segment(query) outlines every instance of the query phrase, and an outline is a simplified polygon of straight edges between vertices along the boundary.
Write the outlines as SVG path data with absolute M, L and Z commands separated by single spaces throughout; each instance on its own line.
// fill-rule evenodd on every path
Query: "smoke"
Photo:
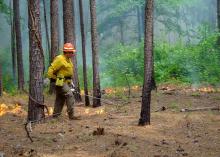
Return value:
M 195 44 L 199 42 L 198 35 L 199 37 L 198 28 L 204 23 L 208 23 L 210 26 L 212 31 L 215 31 L 217 25 L 216 18 L 217 20 L 216 7 L 216 0 L 197 0 L 187 1 L 176 7 L 166 5 L 161 7 L 166 1 L 161 0 L 157 0 L 156 3 L 161 10 L 155 10 L 154 34 L 156 40 L 164 41 L 168 41 L 170 45 L 176 44 L 177 41 L 181 41 L 185 44 Z M 108 53 L 109 49 L 121 42 L 121 39 L 119 31 L 119 23 L 112 21 L 106 21 L 107 15 L 105 10 L 101 12 L 97 11 L 97 15 L 98 27 L 104 23 L 109 23 L 111 27 L 103 27 L 104 32 L 99 35 L 99 45 L 100 57 Z M 28 20 L 27 0 L 20 0 L 20 10 L 22 29 L 22 37 L 23 57 L 26 80 L 28 79 L 29 63 L 29 53 Z M 123 27 L 124 41 L 126 45 L 138 43 L 137 37 L 138 33 L 137 29 L 138 21 L 136 15 L 136 11 L 131 6 L 132 10 L 129 10 L 129 16 L 123 16 Z M 11 44 L 11 30 L 10 25 L 3 14 L 0 14 L 0 46 L 1 50 L 0 53 L 9 53 Z M 90 16 L 89 1 L 84 0 L 84 18 L 86 37 L 87 65 L 90 70 L 92 66 L 92 61 L 90 25 Z M 80 30 L 79 6 L 78 1 L 74 1 L 75 3 L 76 36 L 76 42 L 78 66 L 82 73 L 81 35 Z M 59 0 L 59 11 L 60 49 L 62 48 L 63 42 L 63 27 L 62 0 Z M 43 7 L 41 3 L 41 20 L 42 42 L 45 53 L 47 53 L 46 37 L 46 33 L 43 16 Z M 102 86 L 107 86 L 109 83 L 114 81 L 112 76 L 107 77 L 101 73 L 102 79 Z M 196 71 L 196 68 L 189 67 L 191 70 L 190 74 L 192 78 L 193 82 L 199 82 L 199 78 L 194 71 Z M 97 6 L 107 5 L 109 9 L 113 9 L 110 1 L 97 0 Z M 100 66 L 101 72 L 107 71 L 105 59 L 100 58 Z M 46 1 L 47 16 L 49 29 L 50 31 L 50 10 L 49 1 Z M 9 5 L 10 0 L 5 0 L 5 4 Z M 169 12 L 163 12 L 162 8 Z M 8 60 L 11 61 L 10 54 Z M 90 74 L 90 82 L 92 79 Z

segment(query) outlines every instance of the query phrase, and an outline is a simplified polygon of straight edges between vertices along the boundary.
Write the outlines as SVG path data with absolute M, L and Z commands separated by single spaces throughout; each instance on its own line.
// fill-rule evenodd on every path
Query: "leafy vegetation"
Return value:
M 194 84 L 208 83 L 209 84 L 215 85 L 219 83 L 220 76 L 219 55 L 219 48 L 215 45 L 218 35 L 214 34 L 207 37 L 202 40 L 197 44 L 192 44 L 188 45 L 184 44 L 180 41 L 175 44 L 170 45 L 167 41 L 155 41 L 155 46 L 154 50 L 155 54 L 155 73 L 156 81 L 160 83 L 163 82 L 168 82 L 177 81 Z M 138 45 L 124 45 L 119 44 L 103 54 L 105 65 L 104 69 L 102 69 L 103 73 L 104 73 L 102 77 L 106 79 L 106 85 L 113 86 L 127 86 L 127 79 L 130 84 L 137 84 L 141 85 L 143 81 L 143 42 Z
M 197 84 L 207 84 L 218 85 L 220 77 L 220 59 L 219 46 L 215 44 L 219 33 L 213 32 L 216 28 L 216 23 L 210 23 L 210 18 L 217 18 L 213 16 L 216 12 L 213 11 L 213 15 L 208 12 L 211 7 L 215 7 L 214 0 L 188 0 L 184 1 L 180 0 L 155 0 L 155 29 L 154 56 L 155 76 L 157 83 L 170 82 Z M 97 2 L 98 28 L 100 39 L 100 59 L 101 83 L 103 88 L 109 86 L 121 86 L 142 85 L 143 81 L 143 70 L 144 66 L 143 55 L 143 26 L 142 27 L 142 43 L 137 40 L 138 25 L 137 8 L 143 13 L 145 0 L 115 0 L 107 1 L 101 0 Z M 3 80 L 4 90 L 13 93 L 16 89 L 17 83 L 12 77 L 12 70 L 10 49 L 5 47 L 10 47 L 10 41 L 8 46 L 1 47 L 0 52 L 3 71 Z M 10 10 L 6 3 L 7 1 L 0 0 L 0 11 L 8 20 L 10 15 Z M 28 53 L 24 53 L 24 59 L 25 73 L 25 80 L 28 80 Z M 88 65 L 88 86 L 92 89 L 92 70 L 91 65 Z M 82 64 L 79 64 L 80 85 L 83 87 Z M 124 43 L 121 42 L 120 35 L 122 32 L 124 35 Z M 23 22 L 27 22 L 27 18 L 21 17 Z M 46 70 L 50 62 L 46 59 Z M 48 59 L 48 53 L 46 53 L 44 58 Z M 122 22 L 123 30 L 119 29 Z M 199 14 L 206 11 L 206 14 Z M 213 4 L 208 6 L 209 2 Z M 140 24 L 143 25 L 143 21 Z
M 10 10 L 6 4 L 5 4 L 4 0 L 0 0 L 0 13 L 9 14 L 10 12 Z
M 155 46 L 154 50 L 155 56 L 155 78 L 158 83 L 169 82 L 174 82 L 176 81 L 184 83 L 197 84 L 207 84 L 218 85 L 220 77 L 220 61 L 219 46 L 216 46 L 216 41 L 219 34 L 213 34 L 206 37 L 202 37 L 201 41 L 197 44 L 193 44 L 187 45 L 180 41 L 175 44 L 171 44 L 165 41 L 155 41 Z M 101 55 L 101 73 L 102 87 L 111 86 L 118 87 L 116 86 L 142 85 L 143 81 L 143 70 L 144 66 L 143 53 L 143 41 L 137 45 L 126 45 L 118 44 L 109 49 L 105 50 Z M 6 91 L 13 92 L 16 85 L 12 78 L 11 71 L 10 55 L 9 50 L 0 50 L 2 55 L 1 56 L 1 63 L 3 63 L 3 71 L 4 75 L 3 80 L 4 88 Z M 79 67 L 81 86 L 83 86 L 82 77 L 82 67 Z M 88 78 L 92 78 L 92 70 L 90 67 L 88 70 Z M 88 82 L 90 89 L 92 86 L 92 79 Z

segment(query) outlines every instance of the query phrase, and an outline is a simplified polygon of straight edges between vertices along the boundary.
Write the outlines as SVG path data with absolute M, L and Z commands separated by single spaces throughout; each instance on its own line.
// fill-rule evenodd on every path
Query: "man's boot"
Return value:
M 69 119 L 72 120 L 80 120 L 80 117 L 78 116 L 74 116 L 73 111 L 69 111 L 71 112 L 68 112 Z

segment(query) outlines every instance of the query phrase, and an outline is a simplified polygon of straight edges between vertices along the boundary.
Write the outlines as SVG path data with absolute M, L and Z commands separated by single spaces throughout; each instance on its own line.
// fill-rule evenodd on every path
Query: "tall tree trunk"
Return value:
M 145 31 L 144 50 L 144 83 L 142 93 L 142 104 L 139 122 L 139 125 L 149 125 L 150 123 L 150 111 L 151 95 L 152 85 L 153 67 L 153 0 L 146 0 L 145 13 Z
M 93 107 L 96 107 L 101 106 L 101 95 L 100 84 L 99 67 L 99 61 L 98 46 L 98 42 L 97 27 L 96 10 L 96 1 L 94 0 L 90 0 L 90 4 L 91 28 L 91 33 L 92 51 L 92 55 L 93 73 L 93 94 L 94 98 L 93 99 Z
M 88 95 L 87 77 L 87 71 L 86 56 L 86 40 L 85 35 L 84 20 L 83 5 L 83 4 L 82 0 L 79 0 L 79 4 L 80 18 L 80 25 L 81 33 L 82 45 L 82 49 L 83 65 L 83 73 L 84 85 L 85 101 L 85 105 L 88 106 L 90 105 L 90 103 Z
M 209 14 L 209 18 L 212 31 L 213 30 L 217 29 L 216 28 L 216 13 L 214 11 L 210 11 Z M 209 10 L 213 10 L 214 7 L 215 9 L 216 5 L 216 1 L 212 0 L 210 3 L 209 8 Z
M 46 5 L 45 0 L 43 0 L 44 15 L 44 19 L 46 34 L 46 41 L 48 49 L 49 55 L 51 53 L 50 50 L 50 40 L 48 28 L 47 18 L 46 9 Z
M 44 57 L 43 50 L 41 42 L 41 36 L 40 9 L 40 0 L 28 0 L 28 9 L 29 17 L 28 15 L 29 33 L 29 51 L 30 73 L 29 94 L 28 115 L 28 120 L 38 120 L 44 117 L 44 108 L 42 105 L 44 101 L 43 92 L 43 83 L 44 63 Z
M 50 63 L 51 63 L 58 52 L 59 51 L 58 48 L 59 50 L 58 44 L 59 46 L 58 35 L 59 35 L 58 28 L 59 27 L 58 24 L 58 0 L 51 0 L 50 2 L 50 6 L 51 22 L 51 44 L 50 59 Z M 49 92 L 51 94 L 55 92 L 55 85 L 54 83 L 50 83 L 50 87 Z
M 15 24 L 13 18 L 13 14 L 11 11 L 10 15 L 11 31 L 11 47 L 12 63 L 12 73 L 14 82 L 16 82 L 16 72 L 17 74 L 16 67 L 16 47 L 15 43 L 16 45 L 15 34 Z M 12 1 L 10 0 L 10 7 L 12 10 Z
M 59 3 L 58 8 L 58 12 L 59 10 L 58 16 L 59 14 L 58 19 L 58 48 L 61 48 L 63 45 L 64 40 L 63 37 L 64 39 L 63 24 L 63 2 L 62 1 L 58 1 L 58 5 Z
M 0 64 L 0 96 L 4 95 L 3 94 L 3 90 L 2 77 L 2 66 Z
M 137 19 L 138 33 L 138 42 L 141 42 L 142 34 L 142 30 L 141 17 L 141 13 L 140 8 L 138 5 L 136 9 L 137 11 Z
M 14 19 L 15 25 L 16 43 L 17 59 L 18 78 L 18 90 L 24 90 L 24 71 L 23 66 L 22 49 L 22 41 L 21 34 L 20 19 L 19 2 L 19 0 L 13 0 Z
M 217 0 L 217 23 L 218 31 L 220 34 L 220 0 Z M 220 36 L 218 36 L 217 44 L 220 45 Z
M 141 7 L 140 8 L 140 12 L 141 12 L 140 16 L 141 22 L 141 31 L 143 35 L 145 32 L 145 7 L 143 6 Z
M 119 25 L 120 23 L 120 41 L 123 46 L 125 44 L 124 37 L 124 26 L 123 19 L 121 19 Z
M 64 31 L 64 41 L 65 43 L 69 42 L 73 44 L 74 44 L 75 48 L 76 46 L 75 29 L 75 25 L 74 2 L 73 0 L 63 0 L 63 7 Z M 78 76 L 77 59 L 75 54 L 72 61 L 73 61 L 74 66 L 74 76 L 73 80 L 77 91 L 78 93 L 74 95 L 77 102 L 78 102 L 82 101 L 80 93 L 80 88 Z
M 220 0 L 217 0 L 217 20 L 218 30 L 220 33 Z

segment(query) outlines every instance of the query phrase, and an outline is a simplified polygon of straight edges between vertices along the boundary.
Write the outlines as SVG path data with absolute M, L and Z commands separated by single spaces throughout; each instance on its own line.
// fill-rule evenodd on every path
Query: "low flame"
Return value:
M 137 86 L 132 86 L 131 89 L 134 90 L 139 90 L 139 86 L 135 85 Z
M 85 109 L 84 113 L 88 115 L 93 115 L 97 114 L 100 115 L 105 113 L 105 111 L 102 107 L 102 109 L 95 110 L 91 109 Z
M 211 87 L 204 87 L 199 89 L 198 90 L 198 91 L 202 92 L 213 93 L 211 92 L 216 92 L 217 90 Z
M 189 87 L 183 88 L 179 89 L 181 88 L 176 88 L 174 87 L 172 88 L 168 86 L 164 86 L 166 87 L 161 87 L 160 90 L 167 91 L 184 90 L 182 91 L 189 92 L 198 92 L 209 93 L 220 92 L 220 88 L 214 88 L 209 86 L 205 87 L 199 87 L 201 88 L 197 87 Z
M 53 113 L 53 108 L 52 107 L 48 107 L 49 115 L 52 115 Z
M 100 109 L 96 111 L 96 114 L 101 114 L 99 115 L 104 114 L 105 110 L 104 112 L 104 109 Z
M 4 104 L 0 104 L 0 116 L 2 116 L 7 112 L 8 108 L 9 107 Z
M 114 94 L 122 92 L 126 92 L 130 90 L 132 90 L 137 91 L 141 89 L 141 87 L 137 85 L 133 86 L 132 86 L 128 88 L 129 87 L 120 87 L 122 88 L 118 87 L 113 89 L 114 88 L 106 88 L 103 90 L 104 94 Z
M 105 91 L 106 94 L 115 94 L 116 92 L 117 91 L 110 88 L 106 88 Z
M 90 110 L 89 109 L 85 109 L 85 113 L 88 114 L 89 114 Z
M 0 116 L 2 116 L 8 113 L 19 114 L 21 114 L 23 111 L 20 105 L 17 104 L 13 105 L 0 104 Z

